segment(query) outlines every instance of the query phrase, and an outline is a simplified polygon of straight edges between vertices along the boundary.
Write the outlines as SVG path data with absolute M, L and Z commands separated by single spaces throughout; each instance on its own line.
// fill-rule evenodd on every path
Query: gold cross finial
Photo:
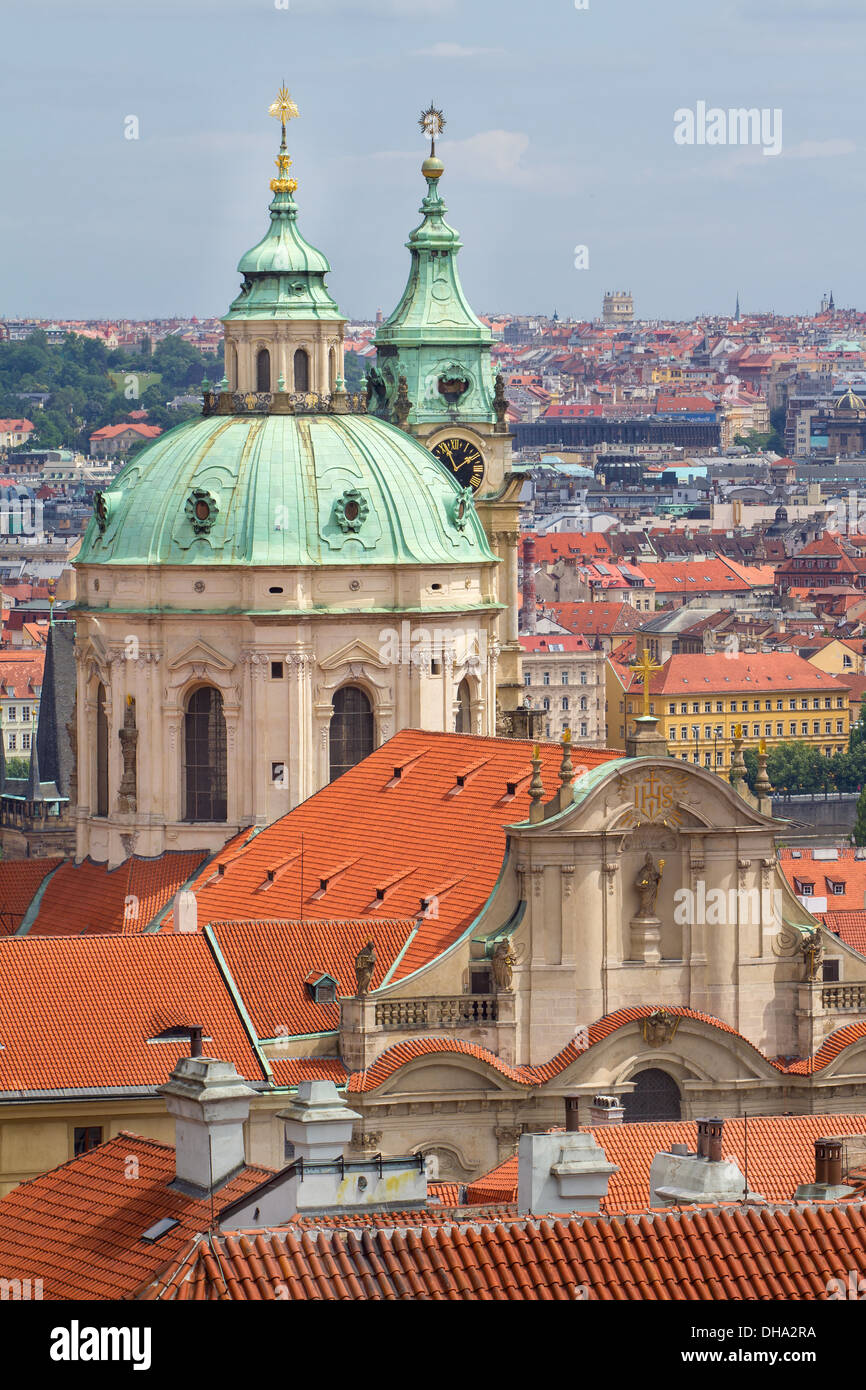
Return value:
M 445 127 L 446 121 L 442 110 L 434 106 L 431 101 L 430 106 L 420 115 L 419 124 L 423 132 L 431 137 L 431 157 L 435 157 L 435 138 L 441 134 Z
M 653 660 L 647 647 L 644 647 L 642 660 L 631 663 L 630 669 L 634 671 L 636 676 L 641 678 L 643 687 L 643 716 L 649 716 L 649 706 L 650 696 L 649 683 L 651 675 L 662 669 L 662 665 Z

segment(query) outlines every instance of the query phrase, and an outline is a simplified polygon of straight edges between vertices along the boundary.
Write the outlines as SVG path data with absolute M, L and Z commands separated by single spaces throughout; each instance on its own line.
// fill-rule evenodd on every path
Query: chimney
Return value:
M 586 1132 L 556 1132 L 540 1134 L 522 1134 L 518 1148 L 518 1208 L 521 1213 L 540 1215 L 574 1210 L 599 1213 L 601 1200 L 606 1195 L 610 1175 L 620 1170 L 616 1165 L 609 1163 L 603 1150 L 594 1138 Z
M 173 918 L 173 928 L 175 933 L 195 933 L 197 929 L 197 900 L 195 894 L 189 890 L 181 890 L 175 894 L 172 904 Z
M 624 1117 L 624 1108 L 620 1100 L 617 1096 L 599 1094 L 595 1096 L 590 1107 L 589 1118 L 590 1125 L 599 1126 L 622 1125 Z
M 842 1143 L 841 1139 L 820 1138 L 815 1141 L 815 1184 L 836 1186 L 842 1184 Z
M 697 1120 L 697 1156 L 712 1162 L 720 1162 L 722 1158 L 722 1143 L 723 1121 L 717 1118 L 705 1118 Z
M 522 596 L 522 625 L 524 633 L 534 633 L 536 629 L 535 540 L 534 535 L 526 535 L 523 541 L 523 573 Z
M 332 1080 L 300 1081 L 295 1099 L 277 1116 L 285 1122 L 285 1139 L 293 1145 L 295 1159 L 300 1158 L 307 1162 L 326 1162 L 342 1158 L 344 1150 L 351 1140 L 354 1122 L 363 1118 L 356 1112 L 352 1111 L 338 1093 Z
M 796 1201 L 835 1200 L 854 1193 L 856 1189 L 844 1183 L 842 1168 L 843 1139 L 836 1137 L 825 1137 L 814 1140 L 815 1164 L 814 1183 L 799 1185 L 792 1197 Z
M 244 1125 L 249 1116 L 250 1098 L 254 1093 L 237 1072 L 232 1063 L 200 1055 L 201 1028 L 190 1028 L 192 1048 L 198 1046 L 200 1054 L 179 1059 L 167 1085 L 158 1088 L 157 1094 L 165 1096 L 167 1113 L 175 1120 L 176 1173 L 175 1186 L 195 1196 L 204 1196 L 220 1187 L 245 1166 Z
M 565 1096 L 565 1130 L 569 1133 L 579 1131 L 579 1098 L 576 1096 Z

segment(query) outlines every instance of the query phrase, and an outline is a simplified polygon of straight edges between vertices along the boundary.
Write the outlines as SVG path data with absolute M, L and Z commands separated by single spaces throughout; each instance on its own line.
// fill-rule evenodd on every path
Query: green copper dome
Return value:
M 97 494 L 94 516 L 83 538 L 77 564 L 307 566 L 477 563 L 494 559 L 473 503 L 422 445 L 394 426 L 365 414 L 273 414 L 269 415 L 215 415 L 186 422 L 158 438 L 125 466 L 107 491 Z

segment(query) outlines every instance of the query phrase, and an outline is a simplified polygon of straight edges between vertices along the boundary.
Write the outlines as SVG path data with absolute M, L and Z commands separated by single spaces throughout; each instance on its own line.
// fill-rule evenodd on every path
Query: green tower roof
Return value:
M 477 563 L 494 559 L 470 495 L 462 491 L 424 447 L 395 426 L 365 414 L 216 415 L 189 421 L 162 435 L 127 464 L 106 492 L 96 494 L 95 513 L 82 542 L 77 564 L 156 565 L 334 566 Z
M 304 239 L 297 226 L 298 209 L 293 197 L 297 182 L 287 176 L 291 162 L 286 145 L 286 120 L 297 114 L 297 109 L 283 88 L 280 97 L 271 109 L 271 114 L 282 117 L 282 138 L 276 163 L 279 176 L 271 181 L 270 226 L 264 237 L 240 259 L 238 269 L 244 277 L 240 291 L 222 322 L 250 319 L 315 319 L 342 320 L 341 312 L 324 285 L 324 277 L 331 270 L 327 258 Z
M 374 336 L 377 347 L 389 345 L 401 346 L 438 343 L 491 345 L 492 333 L 472 311 L 461 284 L 456 259 L 462 243 L 456 230 L 445 221 L 446 206 L 439 191 L 438 183 L 445 166 L 438 159 L 428 158 L 423 165 L 428 190 L 419 210 L 423 215 L 423 222 L 411 233 L 406 245 L 412 255 L 409 276 L 401 299 L 393 312 Z

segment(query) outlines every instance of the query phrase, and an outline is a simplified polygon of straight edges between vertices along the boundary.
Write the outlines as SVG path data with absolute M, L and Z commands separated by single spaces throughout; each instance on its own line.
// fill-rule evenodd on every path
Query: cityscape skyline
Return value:
M 828 208 L 851 206 L 851 175 L 862 117 L 856 108 L 857 48 L 851 37 L 865 19 L 848 0 L 826 7 L 822 33 L 811 33 L 812 8 L 768 3 L 757 14 L 732 0 L 696 22 L 683 2 L 675 0 L 662 27 L 655 12 L 636 4 L 550 4 L 544 25 L 527 38 L 524 7 L 513 4 L 373 0 L 363 5 L 292 0 L 288 9 L 247 0 L 211 5 L 207 25 L 189 2 L 149 7 L 146 22 L 91 0 L 71 16 L 52 0 L 38 20 L 23 12 L 5 20 L 9 52 L 40 44 L 39 72 L 10 72 L 0 103 L 7 128 L 17 131 L 4 156 L 7 185 L 19 189 L 0 222 L 5 262 L 16 269 L 4 287 L 0 309 L 5 316 L 139 318 L 223 314 L 234 293 L 236 258 L 263 230 L 276 140 L 261 116 L 283 76 L 301 111 L 289 137 L 303 234 L 331 260 L 331 292 L 349 319 L 389 312 L 401 294 L 409 261 L 403 249 L 423 192 L 418 111 L 433 97 L 445 110 L 443 197 L 464 243 L 460 267 L 472 300 L 487 311 L 595 318 L 605 288 L 630 285 L 639 318 L 689 322 L 708 308 L 725 313 L 735 297 L 763 312 L 808 313 L 830 287 L 842 306 L 866 300 L 854 236 L 857 219 L 828 218 Z M 690 146 L 676 142 L 676 114 L 688 110 L 779 112 L 780 153 L 745 142 L 715 147 L 710 118 Z M 576 246 L 588 247 L 588 269 L 574 269 Z M 243 74 L 237 77 L 237 40 L 246 33 Z M 138 122 L 137 139 L 127 139 L 130 116 Z

